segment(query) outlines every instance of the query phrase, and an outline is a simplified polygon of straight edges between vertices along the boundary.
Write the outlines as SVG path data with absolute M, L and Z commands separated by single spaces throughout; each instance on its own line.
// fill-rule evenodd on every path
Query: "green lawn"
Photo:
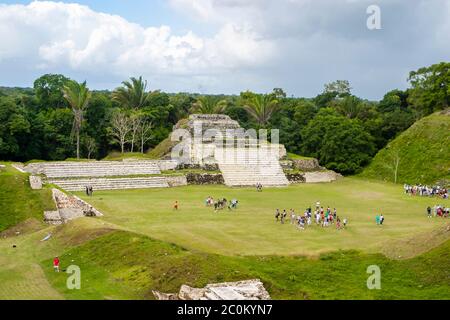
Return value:
M 234 189 L 223 186 L 194 186 L 166 189 L 107 191 L 94 192 L 94 197 L 86 199 L 106 215 L 102 219 L 126 230 L 147 235 L 153 238 L 178 244 L 184 247 L 210 253 L 229 255 L 311 255 L 341 249 L 357 249 L 369 252 L 384 252 L 390 254 L 389 249 L 394 248 L 399 241 L 406 241 L 432 232 L 442 227 L 446 222 L 441 219 L 427 219 L 425 212 L 426 207 L 438 203 L 438 199 L 420 198 L 412 198 L 403 194 L 401 186 L 375 182 L 369 182 L 355 178 L 347 178 L 330 184 L 305 184 L 282 188 L 264 189 L 263 193 L 258 193 L 252 188 Z M 336 207 L 341 218 L 347 217 L 350 225 L 344 230 L 337 230 L 333 227 L 325 228 L 315 226 L 303 231 L 288 223 L 282 225 L 275 222 L 274 215 L 275 208 L 293 208 L 298 212 L 315 203 L 318 199 L 324 206 Z M 216 214 L 212 208 L 205 207 L 204 200 L 209 195 L 214 197 L 237 198 L 240 202 L 238 210 L 229 213 L 227 209 Z M 387 219 L 382 227 L 375 225 L 375 215 L 381 211 Z M 420 252 L 417 247 L 427 249 L 437 244 L 431 240 L 424 243 L 414 244 L 414 250 Z M 172 207 L 175 200 L 180 202 L 180 211 L 174 211 Z M 82 192 L 80 196 L 86 198 Z
M 449 222 L 443 219 L 427 219 L 424 207 L 437 203 L 438 199 L 414 198 L 403 195 L 401 186 L 348 178 L 329 184 L 305 184 L 281 188 L 265 189 L 261 194 L 252 189 L 234 189 L 223 186 L 194 186 L 166 189 L 107 191 L 97 191 L 87 200 L 105 213 L 104 217 L 78 219 L 62 226 L 46 226 L 41 223 L 42 212 L 50 203 L 48 190 L 30 191 L 26 175 L 8 168 L 2 172 L 0 221 L 5 227 L 20 223 L 0 236 L 0 299 L 153 299 L 151 291 L 176 292 L 182 284 L 200 287 L 206 283 L 261 278 L 273 299 L 450 299 L 449 266 L 450 257 Z M 273 209 L 294 207 L 298 212 L 318 200 L 325 206 L 336 207 L 340 216 L 349 218 L 350 224 L 346 230 L 325 229 L 315 226 L 302 232 L 288 223 L 284 225 L 275 222 Z M 52 258 L 60 255 L 63 270 L 73 263 L 81 268 L 82 290 L 67 290 L 66 285 L 67 273 L 53 273 Z M 240 199 L 238 211 L 214 213 L 212 208 L 204 207 L 204 200 L 208 195 Z M 380 266 L 382 273 L 382 290 L 367 290 L 367 267 L 373 264 Z M 376 227 L 373 216 L 380 210 L 385 214 L 386 224 L 382 227 Z M 177 213 L 171 208 L 175 200 L 180 201 L 181 208 Z M 49 233 L 53 234 L 49 241 L 40 241 Z

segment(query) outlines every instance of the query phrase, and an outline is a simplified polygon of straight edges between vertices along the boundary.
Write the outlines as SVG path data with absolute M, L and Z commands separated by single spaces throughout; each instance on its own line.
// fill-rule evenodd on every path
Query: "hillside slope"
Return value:
M 5 230 L 29 219 L 33 218 L 42 222 L 44 210 L 54 210 L 54 205 L 50 189 L 32 190 L 29 184 L 28 178 L 28 174 L 20 173 L 9 165 L 5 168 L 0 170 L 0 232 Z
M 300 256 L 283 257 L 279 256 L 249 256 L 233 257 L 190 251 L 178 246 L 125 231 L 114 231 L 81 245 L 71 248 L 60 255 L 63 270 L 70 264 L 76 263 L 83 271 L 83 290 L 68 290 L 66 284 L 67 277 L 64 273 L 56 274 L 51 267 L 51 259 L 42 261 L 41 265 L 50 283 L 67 299 L 153 299 L 152 290 L 159 290 L 163 292 L 177 292 L 182 284 L 200 287 L 212 282 L 232 281 L 256 278 L 262 279 L 273 299 L 449 299 L 449 275 L 448 262 L 450 251 L 450 240 L 426 253 L 407 260 L 391 260 L 380 254 L 367 254 L 356 251 L 338 251 L 321 255 L 318 259 L 310 259 Z M 383 271 L 383 290 L 366 290 L 367 266 L 377 264 Z
M 446 112 L 441 112 L 435 113 L 418 121 L 408 129 L 391 142 L 375 156 L 370 165 L 363 171 L 362 176 L 381 180 L 394 182 L 395 178 L 395 167 L 398 162 L 397 177 L 397 183 L 411 183 L 409 184 L 422 183 L 431 184 L 443 180 L 450 180 L 450 113 L 448 109 Z

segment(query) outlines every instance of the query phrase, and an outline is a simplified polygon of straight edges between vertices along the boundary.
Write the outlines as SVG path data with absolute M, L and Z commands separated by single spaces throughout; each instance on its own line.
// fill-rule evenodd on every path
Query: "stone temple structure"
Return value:
M 216 114 L 208 115 L 193 114 L 189 117 L 188 121 L 177 124 L 172 134 L 172 141 L 180 141 L 173 149 L 171 159 L 177 158 L 179 162 L 194 164 L 217 164 L 223 176 L 226 186 L 252 186 L 260 182 L 263 186 L 285 186 L 289 183 L 278 160 L 286 155 L 286 151 L 283 145 L 269 143 L 266 136 L 261 136 L 262 132 L 258 132 L 241 128 L 237 121 L 232 120 L 229 116 Z
M 286 148 L 282 145 L 268 142 L 265 131 L 246 130 L 240 127 L 239 123 L 226 115 L 214 114 L 208 115 L 194 114 L 176 124 L 170 137 L 159 146 L 163 150 L 161 159 L 128 159 L 121 161 L 72 161 L 34 162 L 26 165 L 20 164 L 13 165 L 17 170 L 30 173 L 30 184 L 33 189 L 41 189 L 43 184 L 53 184 L 66 191 L 83 191 L 88 185 L 96 191 L 101 190 L 158 188 L 164 188 L 196 184 L 223 184 L 234 187 L 245 186 L 254 186 L 259 183 L 266 187 L 286 186 L 290 183 L 305 183 L 330 182 L 340 178 L 337 174 L 319 166 L 316 159 L 286 159 Z M 186 174 L 182 172 L 173 174 L 178 169 L 204 169 L 203 173 L 191 172 Z M 59 215 L 54 219 L 49 216 L 49 221 L 58 220 Z M 273 136 L 270 140 L 275 141 Z

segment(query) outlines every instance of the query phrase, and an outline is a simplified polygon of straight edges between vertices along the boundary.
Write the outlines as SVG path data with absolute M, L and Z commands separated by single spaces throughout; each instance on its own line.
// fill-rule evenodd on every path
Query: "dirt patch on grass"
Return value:
M 382 251 L 383 254 L 392 259 L 409 259 L 429 251 L 450 239 L 450 221 L 438 229 L 429 232 L 418 234 L 410 238 L 401 240 L 394 240 L 387 242 L 387 244 L 383 246 Z
M 36 219 L 32 218 L 24 221 L 20 223 L 15 226 L 1 232 L 0 233 L 0 237 L 1 239 L 8 238 L 16 236 L 35 232 L 40 230 L 44 228 L 45 226 L 42 222 Z

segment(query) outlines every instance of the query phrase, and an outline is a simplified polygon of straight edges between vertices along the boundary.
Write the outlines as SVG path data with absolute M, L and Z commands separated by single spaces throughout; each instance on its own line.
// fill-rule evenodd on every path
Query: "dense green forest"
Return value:
M 26 161 L 34 159 L 51 160 L 63 160 L 76 157 L 102 159 L 114 150 L 122 152 L 146 152 L 168 136 L 174 124 L 192 113 L 223 113 L 240 122 L 243 127 L 279 129 L 281 142 L 289 152 L 318 158 L 322 165 L 345 174 L 352 174 L 358 172 L 371 161 L 374 155 L 396 136 L 408 128 L 417 120 L 436 111 L 448 108 L 450 103 L 450 63 L 442 62 L 410 72 L 408 80 L 411 86 L 405 91 L 395 89 L 386 93 L 381 101 L 369 101 L 353 95 L 348 81 L 340 80 L 325 85 L 325 89 L 313 98 L 300 98 L 290 97 L 280 88 L 275 88 L 271 93 L 259 94 L 247 91 L 237 95 L 206 95 L 152 91 L 142 77 L 129 79 L 113 91 L 90 91 L 85 83 L 78 83 L 60 74 L 46 74 L 36 80 L 32 88 L 12 88 L 0 87 L 0 160 Z

